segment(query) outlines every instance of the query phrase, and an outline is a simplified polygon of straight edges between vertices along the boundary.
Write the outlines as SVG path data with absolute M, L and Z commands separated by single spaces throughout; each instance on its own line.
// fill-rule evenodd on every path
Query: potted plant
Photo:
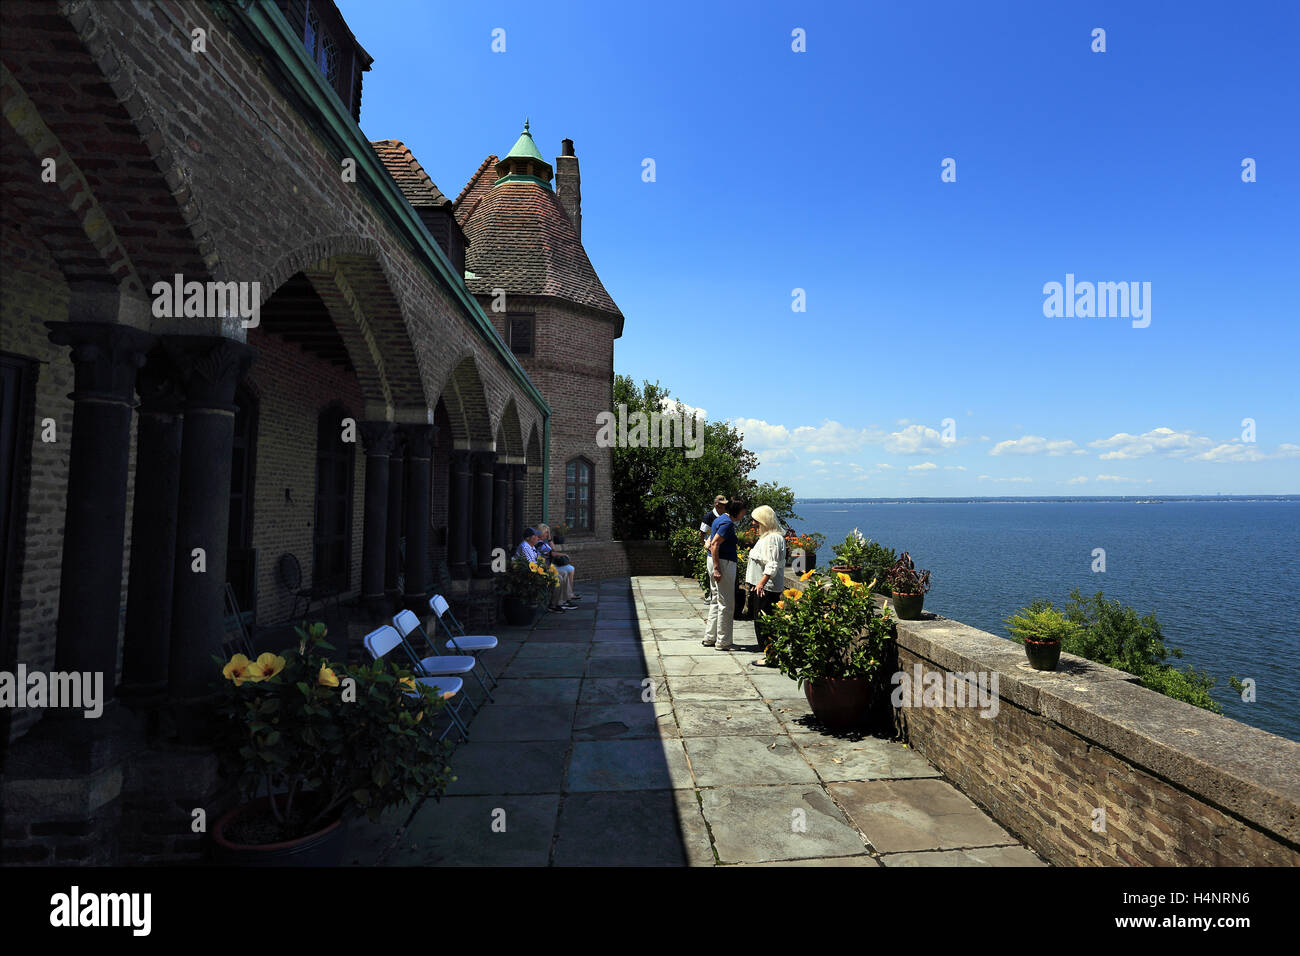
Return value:
M 861 582 L 863 572 L 866 566 L 865 551 L 868 541 L 856 527 L 845 539 L 841 544 L 833 546 L 833 552 L 834 556 L 831 569 L 834 573 L 846 573 L 852 580 Z
M 683 528 L 673 531 L 668 542 L 668 550 L 683 577 L 698 577 L 700 570 L 705 566 L 705 551 L 698 532 L 695 528 Z
M 929 570 L 917 572 L 909 553 L 904 552 L 889 570 L 887 579 L 896 613 L 900 620 L 916 620 L 920 618 L 924 601 L 924 596 L 930 587 L 930 574 Z
M 803 571 L 812 570 L 816 568 L 817 551 L 825 541 L 825 536 L 818 533 L 808 533 L 806 534 L 789 534 L 786 538 L 787 553 L 793 562 L 798 551 L 803 551 Z
M 563 544 L 566 536 L 571 527 L 561 521 L 552 528 L 551 540 L 553 544 Z
M 507 623 L 513 626 L 528 626 L 534 622 L 541 607 L 547 598 L 551 588 L 559 583 L 558 573 L 554 569 L 517 556 L 504 574 L 503 593 L 503 608 Z
M 783 673 L 799 682 L 816 718 L 829 729 L 844 729 L 860 725 L 869 713 L 876 678 L 885 660 L 886 642 L 893 638 L 888 610 L 878 610 L 868 588 L 844 575 L 820 573 L 805 583 L 805 589 L 787 588 L 774 613 L 760 616 L 760 643 L 770 643 L 769 657 Z
M 348 817 L 363 813 L 376 822 L 385 810 L 404 805 L 429 793 L 439 797 L 449 780 L 447 759 L 451 747 L 432 732 L 444 701 L 404 670 L 379 661 L 367 666 L 332 663 L 324 624 L 303 625 L 297 647 L 260 655 L 255 661 L 239 653 L 226 662 L 214 657 L 221 670 L 216 747 L 224 772 L 236 778 L 243 802 L 220 818 L 212 830 L 213 856 L 217 862 L 261 866 L 341 864 Z
M 1036 601 L 1027 608 L 1023 608 L 1010 618 L 1006 619 L 1006 623 L 1013 638 L 1024 645 L 1028 661 L 1031 667 L 1038 670 L 1053 671 L 1058 665 L 1063 640 L 1074 636 L 1079 628 L 1049 602 Z

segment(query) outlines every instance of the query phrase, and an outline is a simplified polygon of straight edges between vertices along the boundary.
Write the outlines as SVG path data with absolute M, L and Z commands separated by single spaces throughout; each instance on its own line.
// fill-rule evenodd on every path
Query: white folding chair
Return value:
M 467 635 L 459 622 L 451 611 L 448 602 L 440 595 L 434 595 L 428 602 L 448 639 L 445 644 L 446 648 L 461 653 L 467 653 L 477 657 L 482 651 L 494 649 L 498 646 L 498 638 L 490 635 Z M 494 686 L 498 683 L 489 670 L 480 662 L 481 666 Z M 451 626 L 447 625 L 450 619 Z
M 363 642 L 366 649 L 373 659 L 378 660 L 404 643 L 400 634 L 391 625 L 385 625 L 366 635 Z M 450 694 L 452 698 L 460 694 L 463 688 L 463 680 L 458 677 L 443 675 L 436 676 L 418 676 L 414 679 L 421 684 L 429 687 L 441 696 Z M 446 710 L 452 722 L 439 738 L 445 738 L 453 725 L 459 732 L 463 741 L 468 741 L 468 732 L 459 712 L 460 705 L 453 706 L 448 698 Z
M 415 613 L 407 608 L 393 617 L 393 625 L 402 638 L 407 654 L 420 672 L 427 676 L 473 674 L 485 693 L 489 702 L 493 700 L 492 694 L 477 671 L 482 666 L 473 655 L 450 655 L 442 654 L 428 636 Z M 434 656 L 420 658 L 408 638 L 417 631 Z M 466 696 L 476 714 L 479 708 L 467 694 Z

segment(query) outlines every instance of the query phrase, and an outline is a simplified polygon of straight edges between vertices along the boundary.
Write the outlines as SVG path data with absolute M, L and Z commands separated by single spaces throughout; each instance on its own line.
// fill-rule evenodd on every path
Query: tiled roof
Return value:
M 478 201 L 486 191 L 494 185 L 499 177 L 496 168 L 498 157 L 490 154 L 472 176 L 455 200 L 455 217 L 459 225 L 464 228 Z
M 598 277 L 566 213 L 553 192 L 534 181 L 496 182 L 495 170 L 485 162 L 457 201 L 457 216 L 468 239 L 466 270 L 475 277 L 466 280 L 470 291 L 490 295 L 495 288 L 503 288 L 509 293 L 554 296 L 617 316 L 621 329 L 622 315 Z
M 398 140 L 379 140 L 370 143 L 412 206 L 416 208 L 443 208 L 451 205 L 452 201 L 445 196 L 427 174 L 406 145 Z

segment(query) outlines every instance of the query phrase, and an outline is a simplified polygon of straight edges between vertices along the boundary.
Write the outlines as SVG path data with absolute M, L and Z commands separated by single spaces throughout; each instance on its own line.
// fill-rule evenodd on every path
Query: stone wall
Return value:
M 977 707 L 907 706 L 894 712 L 906 740 L 1003 825 L 1038 852 L 1056 864 L 1189 866 L 1300 865 L 1300 745 L 1146 689 L 1132 675 L 1063 653 L 1058 671 L 1042 672 L 1029 669 L 1021 645 L 949 619 L 936 618 L 897 625 L 898 671 L 914 676 L 916 667 L 942 674 L 984 674 L 998 679 L 997 711 L 985 718 Z

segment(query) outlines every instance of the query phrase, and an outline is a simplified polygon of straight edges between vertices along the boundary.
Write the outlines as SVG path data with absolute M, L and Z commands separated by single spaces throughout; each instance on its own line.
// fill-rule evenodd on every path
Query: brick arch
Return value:
M 467 354 L 454 365 L 439 395 L 447 410 L 454 441 L 461 447 L 490 447 L 495 441 L 485 391 L 475 358 L 472 354 Z
M 186 166 L 164 143 L 162 111 L 140 94 L 134 75 L 144 67 L 114 50 L 115 33 L 104 21 L 105 4 L 58 5 L 20 1 L 7 13 L 0 57 L 16 79 L 75 172 L 67 185 L 85 182 L 85 195 L 73 192 L 68 199 L 87 220 L 97 247 L 109 255 L 110 272 L 125 287 L 132 270 L 145 291 L 158 279 L 170 279 L 177 271 L 189 278 L 210 278 L 218 264 L 209 228 L 189 184 Z M 9 113 L 11 101 L 6 93 L 5 112 Z
M 143 296 L 144 285 L 86 177 L 8 67 L 0 63 L 0 98 L 6 123 L 0 147 L 0 176 L 5 184 L 4 200 L 6 220 L 30 222 L 37 240 L 46 247 L 68 284 L 119 285 L 126 291 Z M 43 181 L 45 160 L 54 159 L 55 183 Z
M 511 398 L 507 402 L 499 418 L 496 432 L 497 436 L 497 449 L 498 454 L 524 461 L 525 451 L 522 434 L 522 429 L 515 400 Z
M 377 241 L 355 234 L 318 239 L 283 255 L 259 281 L 263 305 L 288 280 L 299 273 L 305 277 L 324 304 L 353 364 L 367 403 L 366 417 L 385 417 L 390 410 L 414 410 L 426 413 L 431 405 L 425 393 L 415 348 Z

